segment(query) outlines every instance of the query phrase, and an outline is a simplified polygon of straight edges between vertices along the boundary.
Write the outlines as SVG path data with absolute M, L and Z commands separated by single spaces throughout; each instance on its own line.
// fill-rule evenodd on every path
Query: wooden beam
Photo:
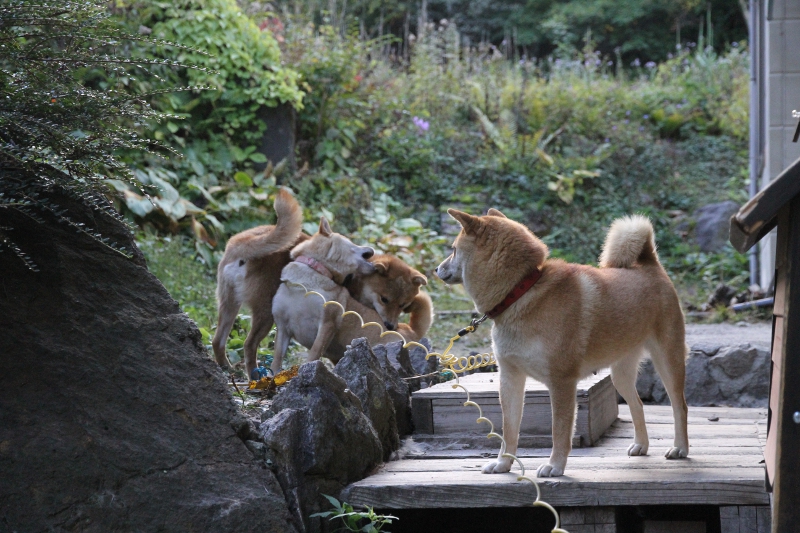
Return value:
M 797 159 L 766 187 L 750 200 L 731 218 L 730 227 L 730 241 L 739 252 L 744 253 L 776 226 L 778 211 L 792 199 L 800 194 L 800 159 Z
M 795 195 L 793 199 L 784 209 L 788 209 L 788 224 L 782 224 L 787 232 L 784 249 L 778 251 L 778 255 L 784 254 L 786 261 L 786 289 L 783 313 L 783 366 L 780 376 L 773 374 L 773 387 L 778 386 L 780 393 L 780 401 L 777 414 L 773 411 L 771 432 L 774 428 L 777 447 L 775 458 L 776 468 L 773 489 L 774 502 L 773 511 L 773 532 L 794 531 L 800 523 L 800 484 L 797 479 L 800 468 L 800 423 L 796 423 L 794 413 L 800 413 L 800 195 Z

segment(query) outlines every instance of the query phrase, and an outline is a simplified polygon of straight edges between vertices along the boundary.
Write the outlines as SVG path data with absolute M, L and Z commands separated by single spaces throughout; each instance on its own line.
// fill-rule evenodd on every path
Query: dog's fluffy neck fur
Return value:
M 498 260 L 492 261 L 499 269 L 493 273 L 497 283 L 490 285 L 470 282 L 474 277 L 481 280 L 481 276 L 472 276 L 469 267 L 464 272 L 464 287 L 474 302 L 477 310 L 482 314 L 490 310 L 500 303 L 517 284 L 535 268 L 541 269 L 543 279 L 546 274 L 545 262 L 549 252 L 547 246 L 524 226 L 508 219 L 496 217 L 482 217 L 481 226 L 472 233 L 462 229 L 462 238 L 472 238 L 477 240 L 475 253 L 482 242 L 494 240 L 493 250 Z M 496 231 L 492 227 L 499 224 L 515 227 L 513 233 Z M 503 260 L 503 256 L 515 258 L 512 260 Z M 537 291 L 535 285 L 529 292 Z
M 332 280 L 338 285 L 343 285 L 345 276 L 339 272 L 332 266 L 338 258 L 334 257 L 329 257 L 334 249 L 331 238 L 317 233 L 305 242 L 301 243 L 291 250 L 291 257 L 293 261 L 299 257 L 304 256 L 322 265 L 332 275 L 328 276 L 320 272 L 304 262 L 306 266 L 320 276 Z

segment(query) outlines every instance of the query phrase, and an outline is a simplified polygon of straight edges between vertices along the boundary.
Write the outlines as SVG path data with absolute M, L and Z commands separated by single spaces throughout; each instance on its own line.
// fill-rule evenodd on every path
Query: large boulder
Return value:
M 707 344 L 693 346 L 686 364 L 686 378 L 685 395 L 688 405 L 695 406 L 765 407 L 768 403 L 770 366 L 770 351 L 747 344 L 723 347 Z M 641 398 L 647 402 L 664 405 L 669 404 L 669 399 L 661 381 L 654 369 L 652 361 L 648 359 L 642 363 L 637 383 L 637 389 Z
M 0 522 L 4 531 L 296 531 L 282 492 L 273 474 L 244 446 L 251 429 L 234 404 L 222 373 L 206 354 L 197 327 L 180 309 L 158 280 L 151 275 L 126 226 L 67 197 L 54 195 L 50 200 L 69 210 L 73 222 L 85 224 L 134 254 L 130 259 L 53 218 L 45 218 L 44 224 L 9 209 L 0 209 L 0 226 L 8 228 L 15 241 L 38 265 L 40 272 L 30 272 L 8 249 L 0 252 L 0 427 Z
M 728 241 L 729 237 L 730 217 L 738 212 L 739 206 L 734 201 L 726 201 L 707 205 L 700 208 L 693 213 L 693 217 L 696 221 L 695 230 L 695 238 L 701 250 L 705 252 L 716 252 L 722 250 Z
M 276 397 L 271 407 L 271 414 L 260 426 L 260 436 L 267 448 L 267 460 L 275 466 L 278 479 L 289 502 L 291 511 L 306 531 L 319 531 L 324 525 L 320 520 L 308 518 L 313 513 L 329 509 L 330 505 L 322 494 L 337 496 L 346 485 L 365 477 L 382 461 L 382 448 L 380 440 L 357 396 L 349 390 L 346 382 L 330 371 L 321 360 L 302 364 L 297 374 Z

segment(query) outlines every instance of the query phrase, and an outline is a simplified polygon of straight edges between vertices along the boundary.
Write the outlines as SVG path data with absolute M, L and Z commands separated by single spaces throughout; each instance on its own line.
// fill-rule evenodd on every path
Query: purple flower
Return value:
M 644 114 L 646 115 L 643 115 L 643 119 L 647 120 L 648 119 L 650 118 L 648 114 Z
M 640 59 L 638 58 L 636 58 L 631 64 L 631 66 L 636 67 L 640 67 L 641 65 Z
M 630 116 L 631 112 L 630 110 L 627 110 L 625 113 L 626 116 Z
M 644 127 L 642 126 L 640 126 L 639 129 L 640 133 L 642 131 L 644 131 Z
M 613 125 L 612 128 L 613 131 L 616 131 L 617 130 L 617 126 L 615 125 Z
M 413 122 L 421 132 L 424 132 L 428 131 L 430 125 L 428 121 L 426 121 L 420 117 L 414 116 L 412 119 Z
M 651 69 L 655 68 L 656 67 L 656 63 L 652 61 L 648 61 L 645 65 L 646 68 Z
M 604 142 L 607 143 L 611 142 L 610 141 L 610 139 L 609 138 L 605 138 Z

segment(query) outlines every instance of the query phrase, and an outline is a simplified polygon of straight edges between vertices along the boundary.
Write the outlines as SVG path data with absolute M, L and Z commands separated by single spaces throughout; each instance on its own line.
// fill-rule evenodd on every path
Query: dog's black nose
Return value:
M 392 331 L 394 331 L 396 326 L 396 325 L 391 323 L 387 321 L 385 321 L 384 324 L 387 330 Z
M 370 259 L 374 254 L 374 249 L 370 248 L 368 248 L 362 253 L 362 257 L 365 259 Z

